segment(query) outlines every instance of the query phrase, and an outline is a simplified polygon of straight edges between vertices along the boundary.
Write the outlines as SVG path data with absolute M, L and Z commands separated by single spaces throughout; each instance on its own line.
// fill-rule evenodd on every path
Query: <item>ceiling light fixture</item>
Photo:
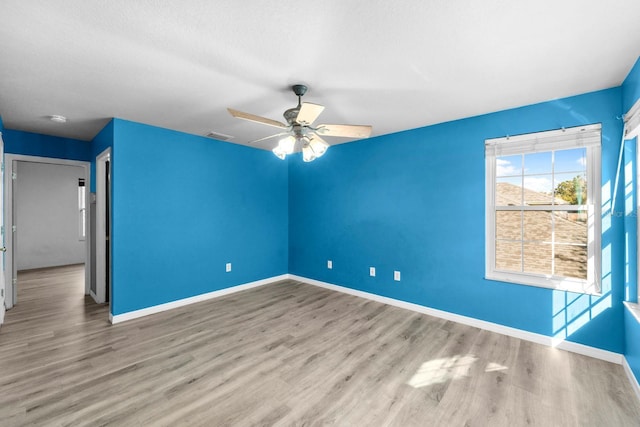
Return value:
M 65 123 L 67 122 L 67 118 L 65 116 L 57 115 L 53 115 L 49 116 L 49 118 L 50 120 L 56 123 Z
M 249 142 L 254 143 L 277 137 L 285 136 L 272 151 L 279 158 L 284 160 L 286 156 L 295 152 L 297 146 L 302 152 L 304 162 L 310 162 L 322 156 L 330 145 L 319 136 L 329 136 L 353 138 L 366 138 L 370 136 L 372 130 L 370 125 L 345 125 L 327 124 L 313 125 L 314 121 L 324 109 L 324 106 L 306 102 L 302 104 L 301 99 L 308 89 L 305 85 L 298 84 L 291 87 L 298 100 L 297 106 L 286 110 L 284 114 L 287 124 L 252 114 L 243 112 L 231 108 L 227 109 L 233 117 L 278 128 L 282 132 Z

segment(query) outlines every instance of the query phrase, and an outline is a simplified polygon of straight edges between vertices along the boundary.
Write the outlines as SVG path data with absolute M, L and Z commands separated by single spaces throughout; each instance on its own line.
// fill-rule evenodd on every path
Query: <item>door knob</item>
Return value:
M 0 248 L 0 252 L 5 252 L 7 251 L 6 246 L 5 248 L 4 246 Z

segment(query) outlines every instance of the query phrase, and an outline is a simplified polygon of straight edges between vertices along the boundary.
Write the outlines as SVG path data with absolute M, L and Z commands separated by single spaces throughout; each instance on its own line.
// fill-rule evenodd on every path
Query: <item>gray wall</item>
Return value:
M 17 180 L 15 184 L 14 202 L 16 211 L 17 239 L 17 269 L 20 270 L 74 264 L 85 262 L 85 242 L 79 239 L 78 210 L 78 179 L 84 177 L 84 171 L 82 167 L 20 161 L 17 165 Z

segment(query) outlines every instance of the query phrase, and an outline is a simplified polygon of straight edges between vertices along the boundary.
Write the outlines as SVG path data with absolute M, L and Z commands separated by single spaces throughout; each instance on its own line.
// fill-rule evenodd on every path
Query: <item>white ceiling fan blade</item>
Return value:
M 248 144 L 250 144 L 260 142 L 268 139 L 291 134 L 288 132 L 283 132 L 281 133 L 280 133 L 272 135 L 258 139 L 248 142 Z
M 271 126 L 279 128 L 287 128 L 288 126 L 280 122 L 259 116 L 248 113 L 243 112 L 230 108 L 228 108 L 229 113 L 234 117 L 246 120 Z
M 323 136 L 332 136 L 356 138 L 366 138 L 370 136 L 372 131 L 372 127 L 368 125 L 345 125 L 325 124 L 321 124 L 316 128 L 316 133 Z
M 296 119 L 297 122 L 303 125 L 309 125 L 315 121 L 317 117 L 321 114 L 325 107 L 321 105 L 306 102 L 302 103 L 302 104 Z

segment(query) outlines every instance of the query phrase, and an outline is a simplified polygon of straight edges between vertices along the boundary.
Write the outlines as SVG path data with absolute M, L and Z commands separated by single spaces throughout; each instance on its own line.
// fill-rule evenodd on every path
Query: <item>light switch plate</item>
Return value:
M 371 277 L 375 277 L 376 275 L 376 271 L 375 267 L 370 267 L 369 270 L 369 274 Z
M 231 272 L 232 268 L 232 264 L 230 263 L 226 263 L 226 272 Z

